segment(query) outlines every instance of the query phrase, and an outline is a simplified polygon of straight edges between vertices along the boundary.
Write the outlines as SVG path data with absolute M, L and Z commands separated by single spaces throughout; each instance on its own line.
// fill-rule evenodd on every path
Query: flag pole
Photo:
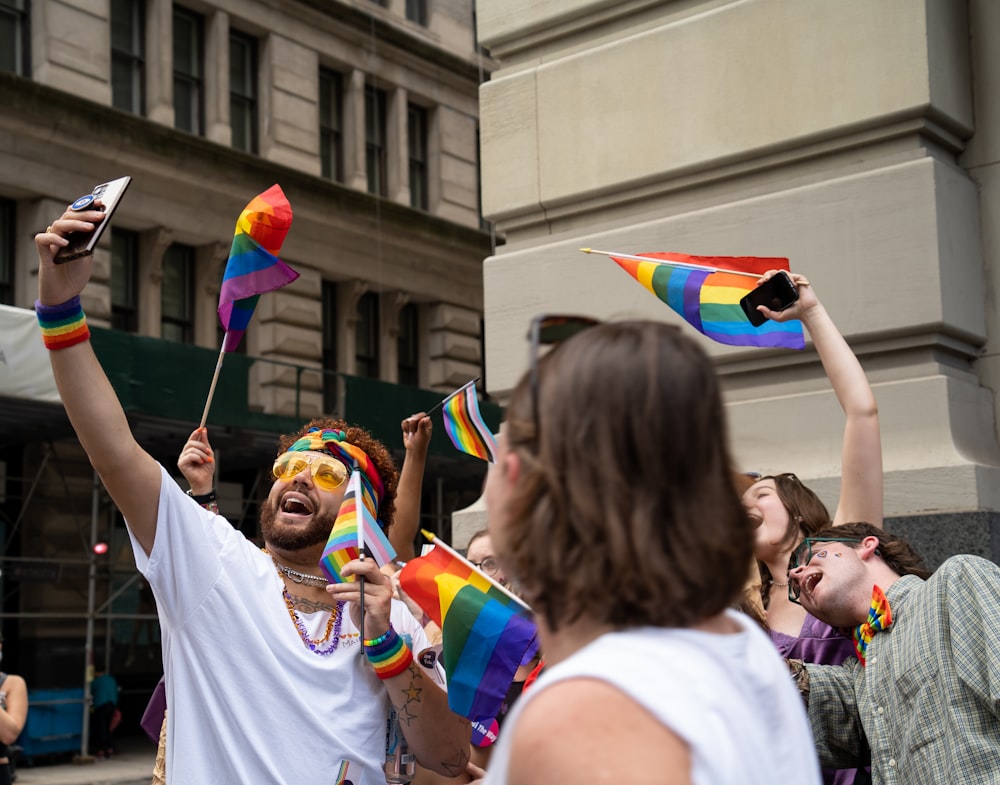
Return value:
M 469 387 L 479 381 L 481 377 L 477 377 L 470 381 L 458 389 L 448 395 L 428 411 L 426 412 L 424 416 L 429 416 L 435 412 L 451 399 L 468 388 Z
M 208 396 L 200 422 L 199 428 L 204 428 L 219 377 L 225 353 L 225 341 L 223 341 L 223 347 L 220 352 L 214 374 L 212 379 Z
M 424 529 L 420 529 L 421 533 L 437 547 L 439 546 L 445 551 L 456 558 L 468 567 L 484 578 L 493 586 L 528 611 L 533 612 L 530 606 L 525 602 L 482 571 L 433 533 Z
M 759 279 L 763 275 L 756 273 L 739 271 L 687 262 L 674 261 L 621 253 L 611 252 L 587 248 L 578 249 L 586 254 L 597 254 L 640 262 L 649 262 L 682 268 L 704 271 L 726 273 Z
M 364 564 L 365 558 L 364 523 L 362 509 L 364 502 L 363 493 L 357 469 L 353 469 L 351 482 L 354 486 L 356 523 L 359 560 Z M 358 576 L 360 587 L 360 631 L 362 642 L 365 638 L 364 626 L 365 612 L 365 580 L 363 576 Z

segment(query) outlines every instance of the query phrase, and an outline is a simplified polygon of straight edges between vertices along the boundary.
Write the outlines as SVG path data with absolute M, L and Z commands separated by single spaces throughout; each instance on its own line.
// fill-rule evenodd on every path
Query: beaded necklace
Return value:
M 322 638 L 314 640 L 309 637 L 309 633 L 295 608 L 286 586 L 283 590 L 283 597 L 288 611 L 301 639 L 309 650 L 321 656 L 331 655 L 338 648 L 343 618 L 343 602 L 338 602 L 332 611 Z
M 298 632 L 300 639 L 309 650 L 321 656 L 328 656 L 338 649 L 343 618 L 343 602 L 337 602 L 330 615 L 323 637 L 315 640 L 310 638 L 309 633 L 295 608 L 287 587 L 282 579 L 283 589 L 282 595 L 290 617 Z M 307 582 L 296 577 L 318 579 L 318 576 L 312 576 L 292 570 L 278 563 L 265 547 L 261 549 L 264 553 L 271 556 L 274 564 L 280 575 L 286 575 L 298 584 Z

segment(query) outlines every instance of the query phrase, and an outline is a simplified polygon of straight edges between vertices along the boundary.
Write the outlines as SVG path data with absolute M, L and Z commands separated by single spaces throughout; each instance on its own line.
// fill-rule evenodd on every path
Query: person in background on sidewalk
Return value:
M 90 684 L 91 708 L 91 748 L 98 761 L 111 756 L 114 752 L 113 731 L 112 723 L 118 706 L 119 686 L 113 676 L 103 669 L 99 669 L 96 676 Z
M 26 683 L 22 677 L 0 671 L 0 785 L 11 785 L 13 768 L 9 748 L 17 740 L 26 722 L 29 704 Z M 2 637 L 0 637 L 0 658 L 2 658 Z

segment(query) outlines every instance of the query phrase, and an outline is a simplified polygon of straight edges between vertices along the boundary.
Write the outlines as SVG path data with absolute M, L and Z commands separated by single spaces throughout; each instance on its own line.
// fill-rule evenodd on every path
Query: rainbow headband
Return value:
M 373 517 L 377 517 L 377 509 L 384 492 L 384 484 L 374 464 L 366 453 L 359 447 L 346 441 L 346 432 L 341 430 L 321 430 L 313 427 L 306 435 L 289 446 L 288 451 L 308 451 L 325 452 L 341 461 L 350 468 L 358 470 L 367 495 L 371 497 L 369 507 Z

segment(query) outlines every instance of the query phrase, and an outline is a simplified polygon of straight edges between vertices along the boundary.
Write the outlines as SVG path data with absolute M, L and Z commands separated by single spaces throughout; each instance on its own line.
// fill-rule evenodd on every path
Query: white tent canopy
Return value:
M 34 311 L 0 304 L 0 397 L 20 398 L 35 401 L 59 404 L 61 400 L 56 388 L 47 352 L 43 343 Z

